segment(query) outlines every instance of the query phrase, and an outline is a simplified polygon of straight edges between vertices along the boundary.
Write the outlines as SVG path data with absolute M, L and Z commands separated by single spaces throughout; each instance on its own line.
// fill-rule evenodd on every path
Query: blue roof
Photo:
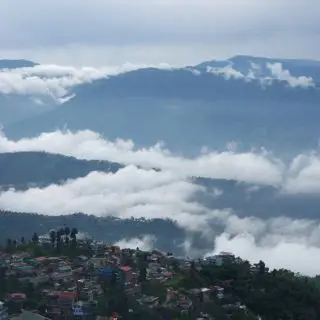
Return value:
M 116 270 L 113 268 L 104 267 L 106 268 L 99 269 L 98 272 L 99 274 L 104 275 L 110 275 Z

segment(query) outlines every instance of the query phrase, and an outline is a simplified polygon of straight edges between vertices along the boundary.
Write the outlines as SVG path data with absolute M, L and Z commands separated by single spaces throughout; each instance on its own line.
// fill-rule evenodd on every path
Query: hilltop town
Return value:
M 161 252 L 157 250 L 147 251 L 125 248 L 97 241 L 73 228 L 66 227 L 49 231 L 47 235 L 38 236 L 35 232 L 29 242 L 23 237 L 19 240 L 8 239 L 6 244 L 0 250 L 0 320 L 11 319 L 170 319 L 248 319 L 289 319 L 319 319 L 320 309 L 320 293 L 317 280 L 297 275 L 287 270 L 269 270 L 262 261 L 253 265 L 229 253 L 223 253 L 203 259 L 193 260 L 173 256 L 170 252 Z

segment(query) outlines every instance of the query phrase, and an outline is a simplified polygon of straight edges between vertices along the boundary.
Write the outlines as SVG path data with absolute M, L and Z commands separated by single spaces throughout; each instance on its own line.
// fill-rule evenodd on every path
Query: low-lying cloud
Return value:
M 216 238 L 215 245 L 215 250 L 207 254 L 209 255 L 216 254 L 223 251 L 232 252 L 236 255 L 253 263 L 256 263 L 261 260 L 266 262 L 268 267 L 272 269 L 287 269 L 299 273 L 312 276 L 319 274 L 319 270 L 318 266 L 320 262 L 320 248 L 317 246 L 310 246 L 304 243 L 300 243 L 299 239 L 295 242 L 289 242 L 285 241 L 277 243 L 273 246 L 267 245 L 262 246 L 257 244 L 253 236 L 249 234 L 241 234 L 232 238 L 227 234 L 222 234 Z
M 149 65 L 142 64 L 138 65 L 127 63 L 121 66 L 113 66 L 96 68 L 90 67 L 78 67 L 54 65 L 36 65 L 32 67 L 28 67 L 12 69 L 0 69 L 0 93 L 5 94 L 15 94 L 26 95 L 34 97 L 51 97 L 59 103 L 63 103 L 73 96 L 72 90 L 75 86 L 92 82 L 96 80 L 123 73 L 141 68 L 152 67 L 162 69 L 171 70 L 176 68 L 167 64 Z M 270 84 L 274 81 L 280 81 L 285 82 L 292 87 L 313 87 L 314 83 L 312 77 L 296 77 L 292 76 L 289 70 L 284 70 L 280 62 L 273 64 L 267 64 L 267 67 L 270 71 L 270 76 L 263 78 L 255 76 L 254 68 L 246 75 L 237 70 L 231 65 L 220 68 L 216 68 L 208 67 L 207 72 L 223 77 L 226 81 L 230 79 L 239 79 L 248 82 L 255 80 L 260 81 L 262 85 L 266 85 Z M 188 69 L 196 76 L 201 76 L 201 73 L 194 68 Z
M 133 164 L 147 168 L 155 168 L 172 171 L 183 176 L 198 176 L 211 178 L 230 179 L 252 183 L 278 185 L 282 180 L 282 162 L 271 155 L 264 151 L 258 152 L 253 152 L 237 153 L 229 150 L 221 152 L 213 151 L 207 151 L 195 158 L 185 158 L 175 155 L 168 150 L 160 143 L 148 148 L 137 149 L 132 140 L 121 140 L 111 141 L 104 139 L 98 134 L 89 130 L 85 130 L 74 133 L 67 131 L 63 132 L 59 131 L 48 133 L 43 133 L 38 138 L 22 139 L 18 141 L 10 141 L 3 134 L 0 138 L 0 152 L 33 151 L 43 151 L 71 156 L 82 159 L 91 160 L 95 159 L 100 160 L 107 160 L 121 163 L 127 165 Z
M 176 219 L 181 226 L 192 230 L 197 230 L 205 227 L 207 217 L 205 207 L 191 199 L 197 192 L 201 192 L 202 188 L 176 175 L 171 172 L 139 169 L 134 166 L 128 166 L 113 174 L 93 172 L 83 178 L 68 181 L 62 185 L 53 185 L 43 188 L 30 188 L 25 191 L 10 190 L 0 193 L 0 207 L 7 210 L 22 212 L 36 212 L 50 215 L 71 214 L 75 212 L 84 212 L 98 216 L 116 216 L 120 218 L 143 217 L 150 219 L 155 218 L 169 218 Z
M 214 252 L 225 251 L 231 251 L 245 259 L 255 262 L 261 259 L 273 268 L 286 267 L 299 272 L 312 275 L 317 273 L 316 263 L 312 263 L 320 250 L 320 221 L 304 219 L 293 219 L 289 217 L 280 217 L 264 219 L 249 216 L 240 218 L 236 213 L 229 209 L 216 210 L 205 207 L 196 197 L 199 192 L 204 192 L 203 188 L 172 172 L 141 169 L 134 166 L 128 166 L 115 173 L 108 173 L 92 172 L 86 177 L 68 181 L 61 185 L 52 185 L 42 188 L 30 188 L 24 191 L 8 190 L 0 194 L 0 208 L 13 211 L 36 212 L 51 215 L 67 214 L 80 211 L 99 216 L 115 216 L 121 218 L 155 218 L 175 220 L 180 227 L 186 230 L 188 237 L 184 245 L 185 254 L 193 257 L 200 256 L 206 251 L 211 255 L 210 248 L 214 248 Z M 117 245 L 149 249 L 155 246 L 156 239 L 141 234 L 141 238 L 131 239 L 123 239 Z M 197 234 L 202 237 L 203 248 L 200 250 L 194 247 L 192 241 L 192 234 Z
M 119 246 L 121 248 L 125 248 L 134 249 L 139 248 L 140 250 L 147 251 L 151 250 L 155 247 L 155 243 L 156 239 L 153 235 L 145 235 L 143 236 L 144 237 L 127 239 L 125 238 L 115 243 L 115 245 Z
M 220 68 L 214 67 L 207 67 L 207 72 L 212 73 L 216 75 L 223 76 L 226 80 L 233 79 L 242 80 L 248 82 L 255 80 L 259 82 L 263 87 L 270 85 L 276 81 L 285 82 L 289 87 L 294 88 L 299 87 L 303 88 L 316 87 L 312 77 L 304 76 L 298 76 L 296 77 L 291 74 L 290 71 L 283 68 L 282 63 L 267 63 L 266 66 L 267 70 L 269 70 L 270 74 L 266 76 L 266 75 L 263 76 L 259 75 L 262 66 L 252 63 L 251 65 L 251 69 L 249 69 L 247 75 L 239 71 L 230 63 L 229 65 Z
M 7 94 L 16 94 L 36 96 L 49 96 L 55 99 L 61 98 L 68 94 L 69 89 L 77 85 L 90 82 L 97 79 L 107 77 L 107 71 L 103 69 L 87 68 L 79 68 L 65 67 L 54 65 L 35 65 L 37 66 L 14 69 L 4 69 L 0 70 L 0 93 Z
M 57 215 L 84 212 L 98 216 L 115 216 L 121 218 L 155 218 L 176 220 L 192 239 L 192 234 L 200 234 L 204 246 L 201 250 L 193 246 L 192 240 L 186 239 L 184 246 L 186 255 L 194 256 L 201 255 L 205 252 L 231 251 L 253 262 L 263 259 L 272 267 L 286 267 L 299 272 L 314 275 L 317 271 L 315 258 L 320 249 L 320 224 L 319 220 L 295 219 L 288 217 L 261 218 L 241 215 L 231 209 L 214 209 L 214 200 L 222 195 L 218 192 L 212 195 L 213 202 L 209 209 L 197 196 L 207 191 L 203 187 L 194 183 L 191 176 L 200 176 L 225 179 L 232 179 L 253 183 L 253 189 L 258 184 L 278 186 L 279 193 L 300 194 L 318 194 L 320 190 L 320 156 L 316 153 L 299 155 L 287 164 L 266 151 L 241 153 L 234 151 L 219 152 L 206 150 L 196 158 L 183 158 L 172 153 L 161 144 L 146 148 L 137 149 L 132 141 L 109 141 L 95 133 L 87 130 L 74 133 L 57 131 L 43 134 L 36 138 L 10 141 L 3 134 L 0 138 L 0 152 L 35 151 L 44 151 L 77 157 L 83 159 L 110 160 L 127 165 L 115 173 L 92 172 L 85 177 L 67 181 L 60 185 L 52 185 L 41 188 L 33 187 L 24 191 L 8 190 L 0 193 L 0 208 L 13 211 L 36 212 L 51 215 Z M 151 248 L 155 242 L 141 237 L 141 239 L 125 239 L 118 244 Z M 160 172 L 151 168 L 163 169 Z
M 37 151 L 41 151 L 75 157 L 79 159 L 92 160 L 105 160 L 120 163 L 126 165 L 133 165 L 148 169 L 155 168 L 172 172 L 181 177 L 200 177 L 231 180 L 259 185 L 269 185 L 278 187 L 281 192 L 292 194 L 315 194 L 320 193 L 320 155 L 316 152 L 298 155 L 290 162 L 286 162 L 265 150 L 256 151 L 238 152 L 233 148 L 222 151 L 211 151 L 204 148 L 199 156 L 192 158 L 187 158 L 174 154 L 161 143 L 145 148 L 137 148 L 132 140 L 119 140 L 111 141 L 90 130 L 77 131 L 79 132 L 61 131 L 43 133 L 39 136 L 34 138 L 27 138 L 16 141 L 9 140 L 3 133 L 0 137 L 0 152 Z
M 284 69 L 281 63 L 276 63 L 272 64 L 268 63 L 267 66 L 271 73 L 271 80 L 275 79 L 276 80 L 287 82 L 289 86 L 294 88 L 297 87 L 314 87 L 315 85 L 314 81 L 313 81 L 312 77 L 302 76 L 296 77 L 292 75 L 291 74 L 289 70 Z M 270 79 L 265 79 L 264 83 L 265 82 Z
M 119 67 L 113 66 L 96 68 L 90 67 L 80 67 L 76 68 L 71 66 L 49 65 L 36 65 L 32 67 L 28 67 L 12 69 L 0 69 L 0 93 L 5 94 L 17 94 L 35 96 L 48 96 L 60 102 L 64 102 L 63 98 L 67 95 L 72 95 L 72 88 L 78 85 L 89 83 L 96 80 L 145 67 L 150 67 L 150 65 L 135 65 L 127 63 Z M 171 68 L 171 66 L 163 64 L 152 66 L 163 69 Z

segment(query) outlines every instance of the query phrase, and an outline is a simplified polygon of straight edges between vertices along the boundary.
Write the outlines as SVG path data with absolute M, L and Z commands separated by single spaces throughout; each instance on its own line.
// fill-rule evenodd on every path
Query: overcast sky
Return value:
M 5 58 L 26 58 L 45 63 L 54 63 L 88 65 L 118 65 L 126 62 L 137 63 L 157 63 L 166 62 L 176 65 L 196 63 L 207 59 L 227 57 L 238 54 L 262 55 L 266 56 L 320 59 L 320 1 L 316 0 L 153 0 L 47 0 L 2 0 L 0 4 L 0 36 L 1 44 L 0 57 Z

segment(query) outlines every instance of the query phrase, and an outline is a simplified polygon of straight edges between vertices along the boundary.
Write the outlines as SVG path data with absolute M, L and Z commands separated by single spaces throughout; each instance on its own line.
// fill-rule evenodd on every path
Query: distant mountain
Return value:
M 0 69 L 12 69 L 29 67 L 33 67 L 37 65 L 39 64 L 28 60 L 21 59 L 15 60 L 17 59 L 0 59 Z
M 273 216 L 290 216 L 294 218 L 304 218 L 319 219 L 318 209 L 320 205 L 320 200 L 317 196 L 299 195 L 290 196 L 280 195 L 278 188 L 263 186 L 256 186 L 231 180 L 213 179 L 195 177 L 190 180 L 196 184 L 204 186 L 206 191 L 198 194 L 195 200 L 212 209 L 221 209 L 230 208 L 236 211 L 239 216 L 254 216 L 264 218 L 269 218 Z M 80 160 L 70 157 L 39 152 L 19 152 L 17 153 L 0 153 L 0 189 L 5 190 L 11 187 L 20 190 L 24 190 L 31 187 L 45 187 L 51 184 L 63 184 L 66 180 L 83 177 L 93 171 L 110 172 L 115 173 L 124 166 L 116 163 L 105 161 L 92 161 Z
M 15 93 L 7 94 L 9 93 L 0 93 L 0 126 L 8 126 L 13 123 L 28 119 L 48 111 L 52 108 L 56 106 L 56 102 L 52 98 L 48 97 L 42 97 L 41 100 L 37 97 L 33 97 L 32 95 L 27 95 Z M 33 67 L 39 64 L 37 63 L 26 60 L 0 60 L 0 67 L 0 72 L 5 70 L 1 70 L 2 69 L 12 69 Z M 4 87 L 6 87 L 6 78 L 4 81 Z M 11 80 L 8 80 L 9 85 Z
M 44 131 L 50 131 L 66 127 L 72 130 L 89 129 L 99 132 L 112 139 L 119 137 L 133 139 L 139 146 L 153 144 L 160 140 L 165 141 L 170 148 L 185 152 L 198 152 L 201 146 L 205 145 L 215 148 L 221 148 L 232 140 L 240 141 L 239 148 L 266 147 L 282 153 L 317 147 L 320 131 L 318 121 L 320 114 L 319 104 L 320 98 L 320 90 L 316 88 L 290 87 L 287 82 L 275 80 L 267 86 L 262 86 L 259 78 L 249 81 L 232 77 L 227 79 L 222 75 L 198 71 L 204 68 L 205 64 L 190 68 L 164 70 L 149 68 L 129 72 L 76 87 L 73 91 L 77 96 L 59 108 L 33 118 L 4 127 L 8 136 L 15 139 L 27 136 L 35 136 Z M 257 58 L 245 57 L 236 57 L 232 60 L 243 68 Z M 317 62 L 304 62 L 307 69 L 317 70 Z M 303 61 L 291 62 L 297 70 L 303 68 Z
M 41 114 L 44 114 L 56 106 L 56 102 L 52 99 L 48 98 L 43 100 L 41 103 L 39 99 L 30 96 L 15 94 L 0 94 L 0 125 L 5 127 L 18 122 L 33 118 Z
M 0 153 L 0 188 L 8 187 L 12 186 L 19 189 L 24 189 L 31 185 L 42 186 L 46 186 L 54 183 L 57 184 L 62 183 L 69 179 L 74 179 L 85 176 L 93 171 L 111 172 L 115 172 L 123 166 L 119 164 L 106 161 L 91 161 L 79 160 L 75 158 L 41 152 L 19 152 L 17 153 Z

